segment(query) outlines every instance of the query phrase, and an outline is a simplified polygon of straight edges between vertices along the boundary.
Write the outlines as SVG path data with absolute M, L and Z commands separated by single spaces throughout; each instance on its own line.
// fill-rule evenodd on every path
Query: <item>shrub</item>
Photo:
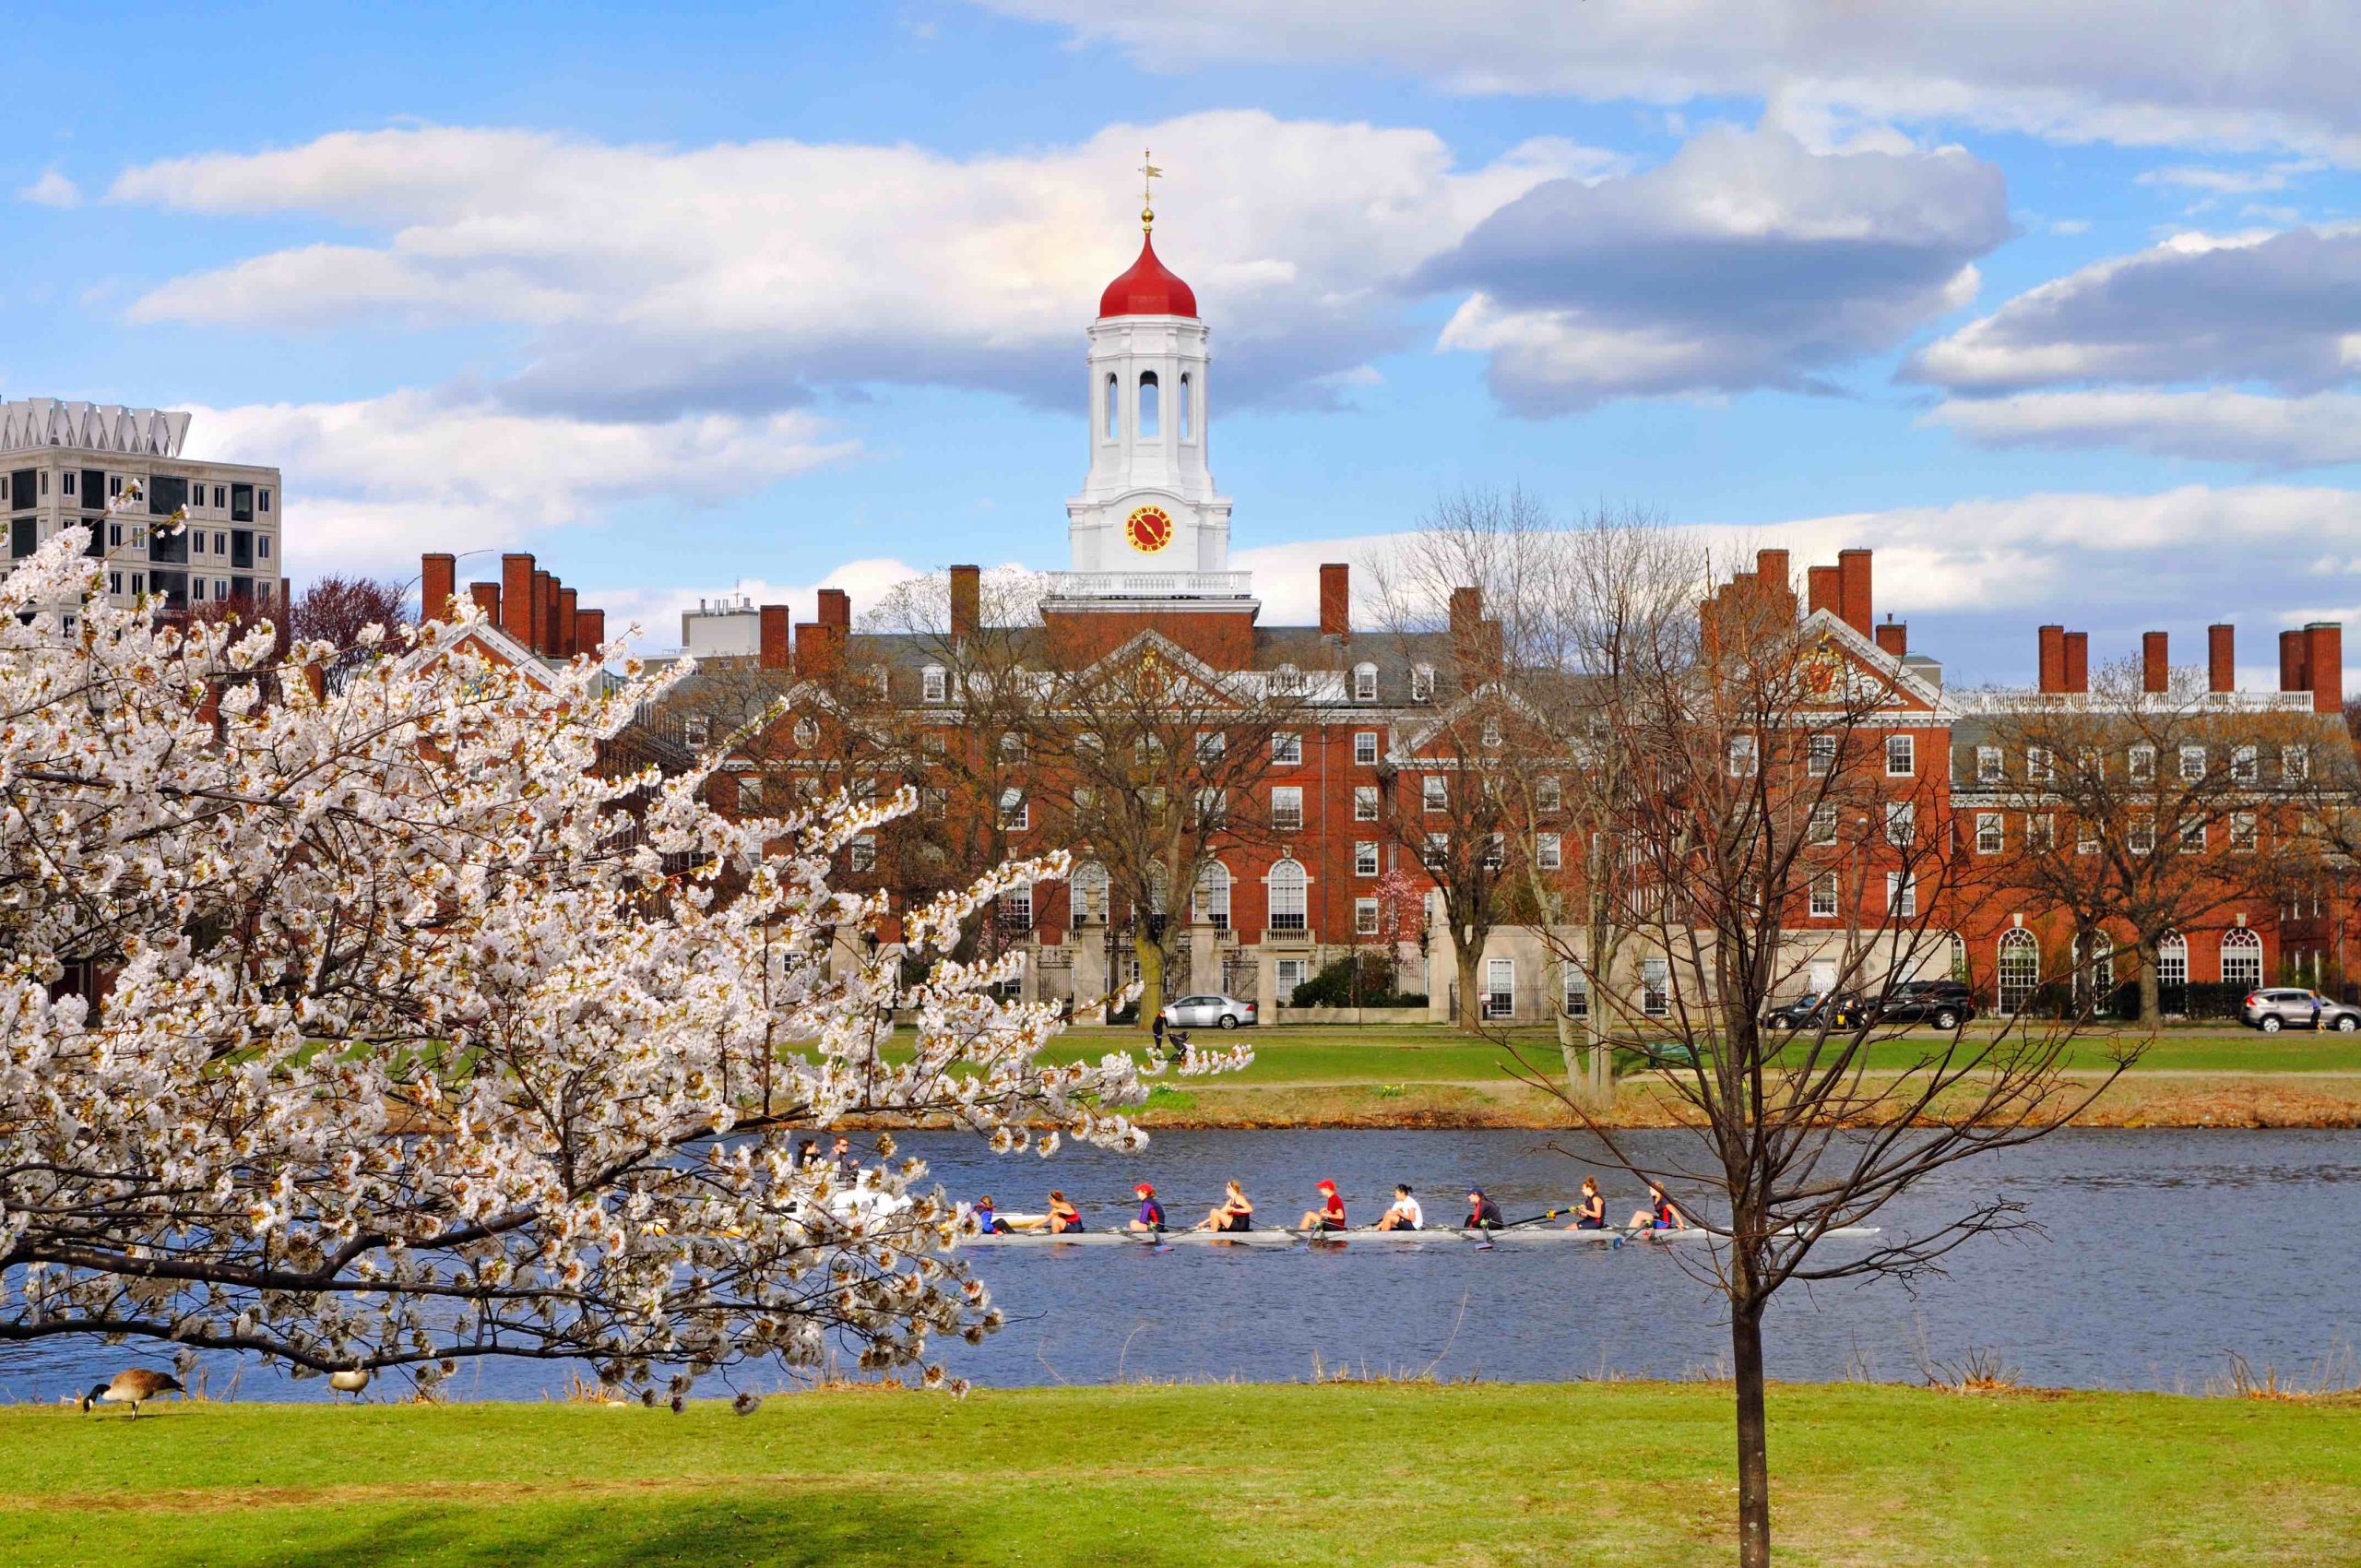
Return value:
M 1392 967 L 1382 954 L 1365 952 L 1338 958 L 1296 987 L 1287 1004 L 1299 1007 L 1387 1007 L 1425 1005 L 1427 998 L 1394 991 Z

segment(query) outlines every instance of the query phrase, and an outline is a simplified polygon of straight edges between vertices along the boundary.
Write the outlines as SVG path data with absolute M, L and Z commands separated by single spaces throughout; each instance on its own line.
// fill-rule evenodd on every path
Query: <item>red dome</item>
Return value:
M 1188 285 L 1164 267 L 1154 252 L 1151 236 L 1145 236 L 1142 251 L 1131 268 L 1108 285 L 1101 297 L 1100 316 L 1166 315 L 1193 317 L 1198 314 L 1193 293 Z

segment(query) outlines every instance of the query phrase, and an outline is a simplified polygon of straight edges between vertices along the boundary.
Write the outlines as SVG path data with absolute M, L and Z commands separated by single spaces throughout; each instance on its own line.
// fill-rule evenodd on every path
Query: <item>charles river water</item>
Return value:
M 2233 1352 L 2303 1383 L 2352 1381 L 2361 1340 L 2361 1131 L 2075 1131 L 1942 1171 L 1878 1217 L 1888 1230 L 1924 1230 L 1997 1194 L 2022 1204 L 2045 1236 L 1974 1239 L 1949 1258 L 1947 1273 L 1909 1289 L 1892 1281 L 1788 1286 L 1766 1335 L 1774 1377 L 1918 1381 L 1927 1367 L 1989 1350 L 2032 1384 L 2200 1391 L 2226 1373 Z M 980 1347 L 946 1346 L 947 1364 L 985 1385 L 1160 1379 L 1303 1380 L 1323 1371 L 1512 1380 L 1716 1375 L 1726 1363 L 1725 1324 L 1711 1289 L 1683 1270 L 1674 1248 L 1389 1246 L 1367 1243 L 1329 1250 L 1000 1248 L 968 1253 L 1012 1321 Z M 1521 1132 L 1164 1132 L 1138 1157 L 1070 1147 L 1054 1158 L 991 1156 L 976 1140 L 937 1134 L 901 1140 L 957 1198 L 991 1192 L 1006 1210 L 1038 1211 L 1051 1184 L 1081 1200 L 1093 1224 L 1121 1224 L 1134 1181 L 1154 1181 L 1178 1225 L 1203 1215 L 1232 1175 L 1243 1181 L 1262 1219 L 1288 1224 L 1315 1201 L 1314 1182 L 1334 1178 L 1362 1224 L 1377 1217 L 1396 1181 L 1413 1184 L 1432 1220 L 1456 1218 L 1470 1183 L 1483 1184 L 1513 1219 L 1563 1202 L 1585 1171 L 1599 1174 L 1619 1223 L 1642 1197 L 1637 1183 L 1584 1154 L 1581 1136 Z M 0 1351 L 0 1398 L 47 1402 L 127 1364 L 172 1365 L 160 1348 L 68 1342 Z M 541 1398 L 564 1384 L 564 1369 L 492 1362 L 464 1368 L 446 1391 L 458 1398 Z M 210 1356 L 205 1378 L 216 1397 L 326 1398 L 326 1386 Z M 777 1370 L 741 1369 L 730 1383 L 762 1391 L 789 1385 Z M 1634 1146 L 1665 1149 L 1682 1134 L 1648 1134 Z M 1832 1261 L 1860 1242 L 1824 1241 Z

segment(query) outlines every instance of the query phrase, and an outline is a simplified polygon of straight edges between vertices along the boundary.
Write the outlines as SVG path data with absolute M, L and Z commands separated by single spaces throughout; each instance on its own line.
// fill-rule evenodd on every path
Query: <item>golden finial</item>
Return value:
M 1152 180 L 1161 176 L 1163 172 L 1152 162 L 1152 151 L 1144 148 L 1144 160 L 1141 170 L 1144 177 L 1142 219 L 1144 231 L 1151 231 L 1155 216 L 1152 208 Z

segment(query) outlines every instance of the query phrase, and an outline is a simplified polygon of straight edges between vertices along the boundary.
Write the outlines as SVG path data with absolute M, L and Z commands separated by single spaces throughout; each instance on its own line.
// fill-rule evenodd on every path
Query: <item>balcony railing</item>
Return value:
M 1063 598 L 1245 598 L 1251 595 L 1251 572 L 1147 571 L 1117 571 L 1113 572 L 1063 572 L 1050 574 L 1053 596 Z

